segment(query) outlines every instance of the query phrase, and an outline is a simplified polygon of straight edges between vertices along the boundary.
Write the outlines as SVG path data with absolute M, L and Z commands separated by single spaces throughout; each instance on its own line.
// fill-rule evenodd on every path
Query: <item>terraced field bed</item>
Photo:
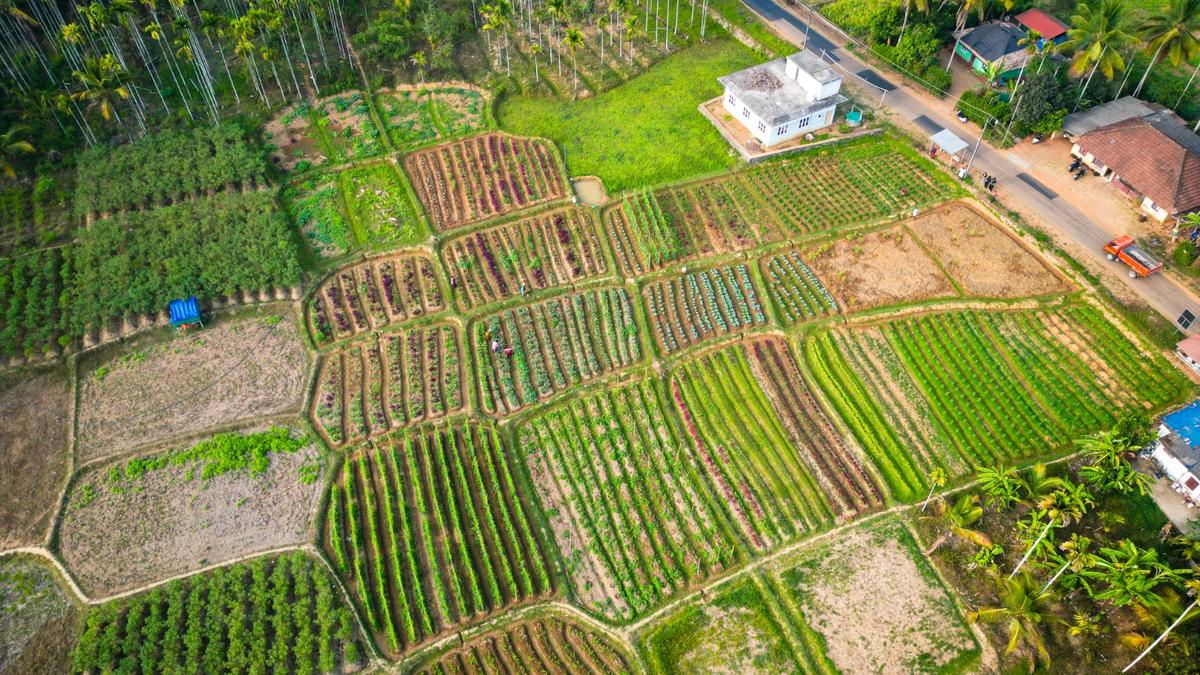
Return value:
M 762 387 L 756 382 L 749 358 L 740 344 L 684 363 L 670 380 L 671 394 L 689 437 L 689 447 L 704 468 L 708 480 L 732 512 L 734 520 L 754 550 L 766 550 L 827 526 L 836 514 L 822 488 L 796 447 Z M 805 448 L 809 452 L 825 452 L 827 448 Z
M 436 230 L 447 230 L 521 208 L 566 197 L 569 191 L 563 167 L 553 146 L 548 141 L 498 134 L 484 134 L 416 152 L 404 158 L 404 168 L 412 179 L 417 195 Z
M 424 254 L 401 254 L 371 259 L 342 269 L 324 281 L 316 291 L 310 303 L 308 315 L 309 329 L 318 345 L 322 346 L 369 331 L 377 330 L 398 322 L 423 316 L 446 308 L 445 299 L 435 271 L 435 263 L 432 257 Z
M 180 580 L 128 598 L 111 601 L 90 609 L 72 659 L 71 672 L 266 672 L 286 670 L 323 673 L 362 667 L 365 655 L 351 613 L 324 564 L 299 552 L 272 558 L 260 558 Z
M 394 145 L 401 150 L 419 146 L 441 139 L 459 136 L 481 130 L 489 125 L 486 92 L 469 85 L 445 83 L 431 83 L 427 85 L 409 86 L 377 92 L 375 96 L 384 126 Z
M 759 261 L 769 295 L 775 304 L 781 321 L 788 325 L 837 313 L 840 308 L 833 296 L 802 258 L 798 252 L 793 250 L 766 257 Z
M 439 636 L 550 594 L 554 591 L 548 560 L 531 524 L 532 508 L 518 491 L 512 454 L 491 427 L 467 424 L 394 435 L 363 447 L 348 457 L 330 494 L 323 545 L 349 589 L 379 647 L 393 657 Z
M 643 292 L 659 345 L 664 352 L 671 353 L 703 341 L 765 324 L 767 318 L 747 266 L 741 264 L 695 272 L 651 283 Z
M 461 411 L 464 405 L 463 371 L 459 330 L 451 324 L 434 324 L 423 327 L 385 333 L 346 344 L 324 356 L 318 377 L 317 388 L 312 400 L 312 419 L 333 445 L 340 445 L 379 435 L 399 427 L 422 421 L 428 421 Z
M 629 366 L 641 361 L 643 353 L 629 294 L 624 288 L 611 288 L 577 293 L 530 305 L 525 305 L 483 318 L 473 324 L 472 341 L 484 412 L 507 414 L 556 395 L 574 385 Z
M 620 271 L 630 277 L 695 257 L 745 250 L 766 243 L 806 236 L 839 227 L 867 223 L 952 197 L 957 189 L 923 158 L 904 145 L 885 140 L 867 139 L 829 152 L 756 167 L 713 180 L 632 195 L 604 212 L 604 227 L 613 245 Z
M 1188 390 L 1186 379 L 1160 357 L 1143 353 L 1091 306 L 1071 304 L 1052 310 L 982 313 L 954 312 L 894 320 L 875 327 L 821 333 L 805 344 L 806 362 L 897 498 L 907 501 L 923 494 L 927 472 L 937 465 L 958 476 L 976 466 L 1045 456 L 1068 446 L 1070 440 L 1109 427 L 1123 411 L 1158 408 L 1182 398 Z
M 514 622 L 499 630 L 487 633 L 418 667 L 414 672 L 423 675 L 442 675 L 478 673 L 561 673 L 599 675 L 618 675 L 632 671 L 630 660 L 621 647 L 597 631 L 567 618 L 552 614 L 545 617 Z
M 565 285 L 606 274 L 607 270 L 594 218 L 587 209 L 564 208 L 447 240 L 441 249 L 441 258 L 449 274 L 458 277 L 460 284 L 456 295 L 459 307 L 464 310 L 536 290 Z
M 768 579 L 753 574 L 726 585 L 703 602 L 693 602 L 653 624 L 643 635 L 639 646 L 650 673 L 746 673 L 758 675 L 775 675 L 783 673 L 817 673 L 831 675 L 837 672 L 824 655 L 819 636 L 808 627 L 794 604 L 780 602 L 778 585 Z
M 616 621 L 632 619 L 664 600 L 739 564 L 743 559 L 721 501 L 703 477 L 704 471 L 694 454 L 677 452 L 684 442 L 669 419 L 673 412 L 663 399 L 659 381 L 651 379 L 574 400 L 537 417 L 520 429 L 519 437 L 533 478 L 533 484 L 547 513 L 577 596 L 586 608 Z

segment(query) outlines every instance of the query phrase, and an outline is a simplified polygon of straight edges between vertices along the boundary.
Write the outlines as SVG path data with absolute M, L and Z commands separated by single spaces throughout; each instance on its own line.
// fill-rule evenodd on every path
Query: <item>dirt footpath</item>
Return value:
M 68 468 L 69 393 L 68 378 L 63 368 L 41 370 L 23 370 L 0 379 L 0 549 L 42 543 L 57 507 L 58 496 L 66 481 Z
M 148 471 L 137 479 L 112 481 L 108 473 L 115 464 L 86 471 L 73 485 L 59 533 L 63 561 L 86 594 L 105 596 L 249 554 L 312 540 L 314 513 L 321 493 L 321 480 L 308 485 L 301 484 L 299 468 L 320 458 L 320 451 L 311 445 L 294 453 L 270 454 L 270 467 L 258 477 L 235 471 L 207 480 L 200 478 L 200 461 Z
M 224 319 L 209 328 L 179 336 L 153 335 L 89 357 L 79 364 L 78 464 L 111 456 L 136 447 L 160 445 L 169 438 L 184 436 L 267 415 L 300 414 L 309 358 L 298 334 L 294 307 L 251 310 L 238 318 Z

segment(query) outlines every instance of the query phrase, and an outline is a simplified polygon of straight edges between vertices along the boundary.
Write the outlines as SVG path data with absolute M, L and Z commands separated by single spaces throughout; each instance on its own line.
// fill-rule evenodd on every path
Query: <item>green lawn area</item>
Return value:
M 715 78 L 759 62 L 757 55 L 710 24 L 709 41 L 678 52 L 641 75 L 598 96 L 577 102 L 520 96 L 506 98 L 498 107 L 499 126 L 512 133 L 550 138 L 563 148 L 571 175 L 599 175 L 610 193 L 681 179 L 734 165 L 727 142 L 697 109 L 698 104 L 721 94 L 721 87 Z

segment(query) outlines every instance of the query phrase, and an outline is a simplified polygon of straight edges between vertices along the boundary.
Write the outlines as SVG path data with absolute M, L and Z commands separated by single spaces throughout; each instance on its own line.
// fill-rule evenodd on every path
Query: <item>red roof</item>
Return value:
M 1052 40 L 1066 33 L 1069 27 L 1051 15 L 1039 9 L 1034 8 L 1021 13 L 1016 18 L 1017 22 L 1029 29 L 1035 30 L 1045 39 Z
M 1176 348 L 1180 353 L 1196 362 L 1200 362 L 1200 334 L 1194 334 L 1177 343 Z
M 1200 138 L 1172 114 L 1157 114 L 1146 118 L 1129 119 L 1102 127 L 1079 138 L 1077 142 L 1095 156 L 1097 160 L 1113 170 L 1125 183 L 1154 202 L 1168 213 L 1174 215 L 1200 209 Z

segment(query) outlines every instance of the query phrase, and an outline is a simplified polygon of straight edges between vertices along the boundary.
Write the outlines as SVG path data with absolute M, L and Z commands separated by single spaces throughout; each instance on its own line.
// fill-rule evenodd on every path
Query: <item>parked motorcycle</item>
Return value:
M 1087 169 L 1081 168 L 1074 174 L 1074 180 L 1078 180 L 1082 178 L 1087 173 Z

